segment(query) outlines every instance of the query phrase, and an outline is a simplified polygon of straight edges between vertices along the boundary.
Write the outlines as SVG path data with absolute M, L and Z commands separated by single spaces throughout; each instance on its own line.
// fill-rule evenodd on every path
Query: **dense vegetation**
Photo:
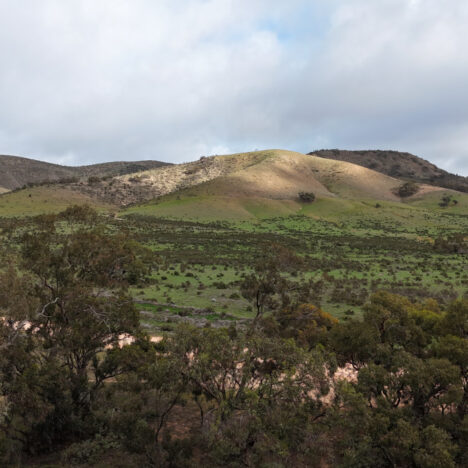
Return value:
M 384 236 L 389 227 L 359 220 L 345 227 L 300 218 L 271 220 L 260 225 L 201 224 L 134 216 L 114 220 L 85 207 L 73 207 L 58 215 L 44 215 L 33 218 L 1 220 L 0 273 L 0 464 L 16 466 L 233 466 L 454 467 L 468 465 L 468 311 L 465 242 L 463 219 L 423 232 L 421 227 L 396 226 Z
M 419 189 L 418 185 L 416 183 L 409 181 L 411 182 L 406 182 L 404 183 L 397 189 L 396 194 L 402 198 L 406 198 L 411 196 L 417 193 Z
M 310 203 L 314 201 L 315 199 L 316 198 L 314 193 L 310 192 L 299 192 L 299 194 L 298 195 L 301 202 Z

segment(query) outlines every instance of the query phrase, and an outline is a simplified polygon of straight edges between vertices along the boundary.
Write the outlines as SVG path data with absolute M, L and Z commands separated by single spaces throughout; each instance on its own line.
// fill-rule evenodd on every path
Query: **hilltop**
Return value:
M 452 174 L 421 158 L 410 153 L 394 151 L 370 150 L 353 151 L 334 149 L 321 149 L 307 154 L 329 159 L 350 162 L 382 173 L 390 176 L 406 180 L 438 186 L 463 192 L 468 192 L 468 177 Z
M 154 161 L 134 161 L 130 162 L 122 161 L 103 163 L 76 167 L 59 165 L 17 156 L 0 155 L 0 193 L 20 188 L 29 184 L 35 184 L 42 183 L 46 181 L 55 182 L 60 180 L 89 177 L 112 177 L 129 173 L 134 173 L 166 165 L 169 163 Z

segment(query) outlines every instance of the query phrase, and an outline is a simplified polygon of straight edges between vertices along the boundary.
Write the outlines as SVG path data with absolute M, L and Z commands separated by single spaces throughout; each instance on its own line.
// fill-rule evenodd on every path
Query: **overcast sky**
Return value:
M 282 148 L 305 152 L 323 148 L 369 149 L 392 149 L 412 152 L 456 173 L 468 175 L 468 0 L 47 0 L 0 0 L 0 154 L 16 154 L 64 164 L 86 164 L 100 161 L 150 159 L 179 162 L 196 159 L 201 156 L 269 148 Z

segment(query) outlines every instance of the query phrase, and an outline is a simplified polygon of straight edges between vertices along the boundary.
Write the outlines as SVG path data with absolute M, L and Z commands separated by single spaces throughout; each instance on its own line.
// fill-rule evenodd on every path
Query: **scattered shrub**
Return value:
M 315 201 L 315 194 L 311 192 L 299 192 L 298 196 L 300 201 L 306 203 L 311 203 Z
M 419 191 L 419 185 L 414 182 L 410 181 L 411 182 L 406 182 L 399 186 L 397 190 L 396 189 L 395 194 L 402 198 L 406 198 L 411 196 L 415 194 Z

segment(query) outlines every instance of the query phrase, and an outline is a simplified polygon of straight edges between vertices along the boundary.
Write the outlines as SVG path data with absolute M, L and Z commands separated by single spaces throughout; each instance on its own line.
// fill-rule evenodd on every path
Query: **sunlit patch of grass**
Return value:
M 99 202 L 92 198 L 78 192 L 51 185 L 52 186 L 40 186 L 7 193 L 0 195 L 0 216 L 7 217 L 21 217 L 32 216 L 47 213 L 57 213 L 64 210 L 71 205 L 82 205 L 86 204 L 94 207 L 95 209 L 108 211 L 115 211 L 115 207 Z

